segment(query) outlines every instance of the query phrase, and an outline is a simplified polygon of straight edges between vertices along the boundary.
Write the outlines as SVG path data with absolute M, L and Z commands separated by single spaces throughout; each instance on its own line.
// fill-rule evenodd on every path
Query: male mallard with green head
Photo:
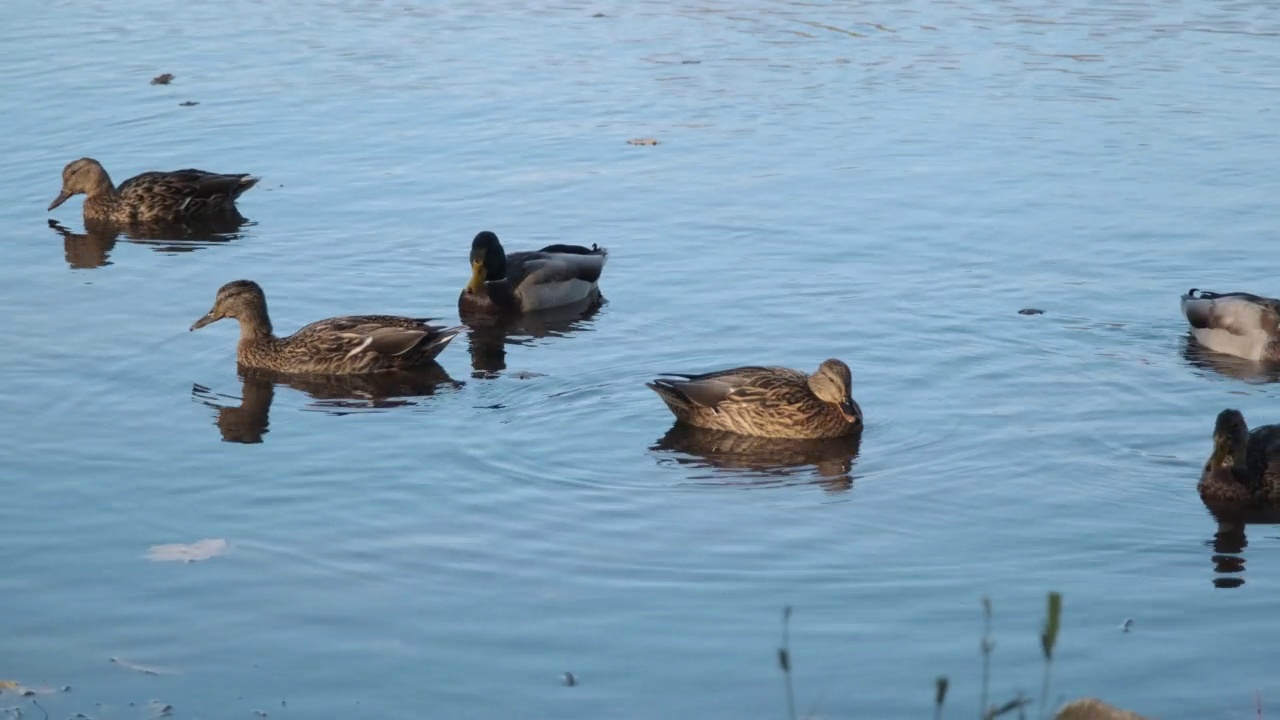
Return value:
M 449 328 L 428 324 L 429 319 L 381 315 L 335 317 L 306 325 L 289 337 L 279 338 L 274 335 L 263 291 L 256 282 L 237 280 L 220 287 L 211 310 L 190 327 L 193 331 L 224 318 L 235 318 L 241 326 L 236 359 L 245 367 L 301 374 L 354 374 L 430 367 L 435 358 L 464 327 Z
M 1202 499 L 1207 503 L 1246 504 L 1256 502 L 1280 502 L 1280 425 L 1266 425 L 1250 431 L 1241 412 L 1234 409 L 1227 409 L 1218 414 L 1213 435 L 1214 449 L 1203 469 L 1197 489 Z
M 694 426 L 762 437 L 809 439 L 841 437 L 860 431 L 863 424 L 862 411 L 851 395 L 851 372 L 845 363 L 837 359 L 827 359 L 812 376 L 789 368 L 746 366 L 698 375 L 671 373 L 646 384 L 661 397 L 678 420 Z
M 244 221 L 234 203 L 239 196 L 258 182 L 258 178 L 245 174 L 218 174 L 195 169 L 184 169 L 171 172 L 146 172 L 128 179 L 116 187 L 100 163 L 92 158 L 82 158 L 68 164 L 62 172 L 62 190 L 49 207 L 50 212 L 75 194 L 86 194 L 82 214 L 86 223 L 110 223 L 120 225 L 145 224 L 181 224 L 204 221 Z
M 472 278 L 459 296 L 459 308 L 462 313 L 507 314 L 533 312 L 580 302 L 598 293 L 598 282 L 607 258 L 607 250 L 594 245 L 590 248 L 574 245 L 554 244 L 535 251 L 506 252 L 494 233 L 485 230 L 474 238 L 470 255 Z
M 1222 293 L 1203 291 L 1193 288 L 1181 297 L 1181 308 L 1191 327 L 1193 335 L 1199 344 L 1213 351 L 1262 362 L 1280 362 L 1280 300 L 1240 292 Z

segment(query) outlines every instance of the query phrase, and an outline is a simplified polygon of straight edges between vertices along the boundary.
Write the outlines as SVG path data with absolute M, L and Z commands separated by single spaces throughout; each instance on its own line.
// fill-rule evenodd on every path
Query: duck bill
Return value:
M 1209 466 L 1214 468 L 1222 466 L 1230 454 L 1229 449 L 1226 442 L 1221 439 L 1215 438 L 1214 449 L 1209 461 Z
M 194 331 L 219 320 L 221 316 L 217 316 L 211 311 L 199 319 L 190 327 L 189 331 Z
M 484 263 L 481 261 L 471 262 L 472 272 L 471 278 L 466 288 L 467 292 L 474 294 L 478 293 L 483 289 L 485 274 Z
M 62 204 L 71 197 L 71 193 L 64 191 L 58 195 L 48 207 L 48 211 L 51 211 Z
M 860 408 L 856 402 L 851 399 L 837 404 L 846 421 L 852 423 L 861 421 L 862 415 Z

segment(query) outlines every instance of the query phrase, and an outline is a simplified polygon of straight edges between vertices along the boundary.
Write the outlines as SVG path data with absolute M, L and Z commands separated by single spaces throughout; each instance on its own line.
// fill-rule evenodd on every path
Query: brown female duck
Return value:
M 846 436 L 860 431 L 863 421 L 861 409 L 851 396 L 851 374 L 847 365 L 838 359 L 828 359 L 811 375 L 781 367 L 741 367 L 698 375 L 667 373 L 647 385 L 661 397 L 678 420 L 694 426 L 762 437 L 815 439 Z
M 590 248 L 556 243 L 540 250 L 506 253 L 497 236 L 493 232 L 483 231 L 474 238 L 470 255 L 472 274 L 470 281 L 459 296 L 459 308 L 461 313 L 500 314 L 513 314 L 537 311 L 577 303 L 598 294 L 598 282 L 607 258 L 607 250 L 594 245 Z
M 193 331 L 224 318 L 239 320 L 241 334 L 237 349 L 237 359 L 242 366 L 298 374 L 353 374 L 427 367 L 464 327 L 447 328 L 428 324 L 427 319 L 380 315 L 335 317 L 304 326 L 291 336 L 279 338 L 274 335 L 263 291 L 258 284 L 247 280 L 236 280 L 219 289 L 212 309 L 190 327 Z
M 1248 504 L 1258 502 L 1280 502 L 1280 425 L 1265 425 L 1250 431 L 1241 412 L 1234 409 L 1227 409 L 1218 414 L 1213 437 L 1214 445 L 1213 453 L 1204 466 L 1197 489 L 1203 501 L 1210 504 Z
M 195 169 L 186 169 L 169 172 L 146 172 L 126 180 L 116 188 L 100 162 L 90 158 L 82 158 L 68 164 L 62 172 L 62 190 L 49 207 L 50 212 L 75 194 L 86 194 L 82 213 L 86 223 L 109 223 L 121 225 L 144 224 L 181 224 L 203 221 L 244 221 L 234 203 L 239 196 L 258 182 L 258 178 L 245 174 L 218 174 Z

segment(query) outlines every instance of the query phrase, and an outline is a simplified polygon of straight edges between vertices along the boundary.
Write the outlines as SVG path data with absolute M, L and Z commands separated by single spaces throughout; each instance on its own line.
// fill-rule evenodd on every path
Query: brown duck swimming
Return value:
M 532 312 L 581 302 L 599 293 L 598 282 L 607 258 L 607 249 L 563 244 L 550 245 L 539 250 L 506 253 L 497 236 L 493 232 L 483 231 L 474 238 L 470 255 L 472 278 L 459 296 L 459 308 L 461 313 L 508 314 Z
M 238 280 L 226 284 L 218 291 L 213 308 L 190 327 L 193 331 L 224 318 L 239 320 L 241 334 L 237 349 L 237 358 L 241 366 L 301 374 L 354 374 L 427 367 L 434 363 L 434 359 L 464 327 L 447 327 L 428 325 L 428 319 L 381 315 L 335 317 L 306 325 L 289 337 L 279 338 L 274 335 L 263 291 L 258 284 L 247 280 Z
M 1225 409 L 1218 415 L 1213 436 L 1214 444 L 1213 452 L 1203 469 L 1197 489 L 1203 501 L 1210 504 L 1239 504 L 1280 502 L 1280 425 L 1265 425 L 1250 431 L 1241 412 L 1234 409 Z
M 85 223 L 109 223 L 121 225 L 146 224 L 182 224 L 204 221 L 244 221 L 234 203 L 239 196 L 258 182 L 258 178 L 245 174 L 218 174 L 195 169 L 186 169 L 169 172 L 146 172 L 126 180 L 116 188 L 100 162 L 90 158 L 82 158 L 68 164 L 63 171 L 62 190 L 49 207 L 50 212 L 72 196 L 83 193 L 87 196 L 82 207 Z
M 828 359 L 811 375 L 781 367 L 741 367 L 698 375 L 667 373 L 647 385 L 661 397 L 678 420 L 694 426 L 754 436 L 782 438 L 828 438 L 846 436 L 861 430 L 863 422 L 862 411 L 851 395 L 851 374 L 847 365 L 838 359 Z

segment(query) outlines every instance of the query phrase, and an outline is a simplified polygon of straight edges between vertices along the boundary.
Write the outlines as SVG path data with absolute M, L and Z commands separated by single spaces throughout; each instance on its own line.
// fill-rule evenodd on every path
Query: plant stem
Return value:
M 1039 717 L 1045 718 L 1045 709 L 1050 687 L 1050 681 L 1052 662 L 1052 657 L 1046 659 L 1044 667 L 1041 696 Z
M 783 627 L 782 644 L 778 652 L 779 664 L 784 673 L 784 677 L 789 715 L 790 720 L 796 720 L 796 716 L 793 687 L 790 670 L 789 637 L 789 620 L 791 612 L 791 606 L 785 606 L 783 613 Z
M 982 601 L 984 612 L 984 630 L 981 645 L 983 660 L 982 680 L 980 702 L 980 718 L 985 718 L 990 710 L 988 706 L 990 671 L 990 658 L 992 651 L 991 638 L 990 640 L 992 615 L 991 603 L 989 597 L 983 596 Z

